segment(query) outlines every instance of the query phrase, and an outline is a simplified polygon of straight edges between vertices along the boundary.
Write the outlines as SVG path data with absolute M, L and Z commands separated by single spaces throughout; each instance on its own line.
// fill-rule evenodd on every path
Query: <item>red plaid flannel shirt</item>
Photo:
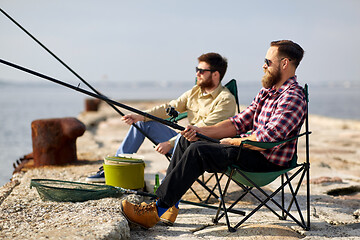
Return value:
M 244 137 L 255 133 L 257 141 L 264 142 L 274 142 L 284 140 L 299 134 L 306 112 L 306 101 L 302 86 L 299 86 L 296 80 L 296 76 L 290 78 L 280 87 L 278 91 L 274 88 L 268 89 L 262 88 L 249 107 L 240 113 L 230 119 L 234 125 L 237 131 L 237 135 Z M 284 166 L 288 166 L 289 161 L 291 160 L 296 150 L 296 140 L 294 140 L 261 152 L 269 161 L 277 165 Z M 250 131 L 252 133 L 246 133 Z

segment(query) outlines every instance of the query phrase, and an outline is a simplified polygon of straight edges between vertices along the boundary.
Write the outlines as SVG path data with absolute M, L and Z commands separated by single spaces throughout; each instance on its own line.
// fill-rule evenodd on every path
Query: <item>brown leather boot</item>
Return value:
M 179 209 L 174 206 L 170 208 L 161 216 L 160 221 L 169 226 L 172 226 L 174 223 L 179 212 Z
M 121 210 L 126 219 L 130 222 L 140 226 L 146 229 L 153 227 L 160 219 L 157 212 L 156 203 L 154 202 L 150 204 L 143 203 L 139 205 L 136 205 L 131 203 L 126 200 L 123 200 L 121 204 Z

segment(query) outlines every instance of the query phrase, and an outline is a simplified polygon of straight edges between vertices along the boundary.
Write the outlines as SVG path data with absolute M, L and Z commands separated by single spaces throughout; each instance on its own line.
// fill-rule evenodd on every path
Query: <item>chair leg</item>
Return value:
M 284 198 L 284 189 L 283 187 L 281 192 L 282 192 L 281 196 L 282 206 L 284 208 L 286 207 L 283 205 L 285 205 L 284 201 L 285 203 Z M 284 220 L 286 219 L 284 211 L 282 211 L 282 218 L 281 216 L 280 220 Z M 284 183 L 284 174 L 282 174 L 281 177 L 281 185 L 285 184 Z
M 243 195 L 238 198 L 235 202 L 231 204 L 231 206 L 227 208 L 227 212 L 229 212 L 244 216 L 246 215 L 244 211 L 233 209 L 232 208 L 248 193 L 251 188 L 246 188 L 246 187 L 242 185 L 239 187 L 242 187 L 245 192 Z M 218 222 L 225 214 L 224 212 L 219 216 L 221 208 L 222 203 L 220 200 L 217 212 L 214 218 L 213 219 L 213 223 L 217 224 Z M 234 170 L 232 170 L 228 179 L 226 183 L 225 188 L 223 192 L 223 196 L 227 195 L 226 194 L 231 181 Z M 221 178 L 224 174 L 224 172 L 220 178 L 221 181 Z M 215 188 L 217 185 L 216 183 Z
M 293 202 L 295 202 L 296 207 L 300 218 L 303 225 L 305 225 L 305 221 L 301 212 L 301 210 L 296 197 L 302 181 L 303 177 L 305 174 L 305 172 L 304 171 L 301 177 L 297 187 L 295 191 L 294 191 L 292 187 L 291 183 L 290 181 L 288 185 L 292 195 L 293 196 L 288 208 L 287 210 L 289 213 Z M 285 175 L 288 180 L 289 178 L 287 174 L 286 173 Z
M 212 195 L 213 194 L 210 194 L 214 192 L 216 188 L 216 183 L 211 190 L 211 192 L 207 197 L 204 202 L 207 203 L 208 203 L 209 200 Z M 215 174 L 212 174 L 207 180 L 206 182 L 205 180 L 205 184 L 207 184 L 209 181 Z M 221 181 L 223 177 L 225 174 L 226 173 L 222 173 L 219 179 Z
M 222 201 L 222 197 L 220 200 L 218 209 L 216 214 L 213 220 L 213 223 L 218 223 L 218 220 L 224 215 L 222 215 L 219 217 L 218 218 L 221 209 Z M 229 177 L 225 186 L 224 192 L 223 194 L 225 195 L 227 191 L 229 185 L 234 172 L 234 168 L 231 172 Z M 219 180 L 214 187 L 218 186 L 218 184 L 220 184 Z M 220 190 L 220 185 L 219 188 Z
M 305 165 L 306 172 L 307 184 L 306 183 L 307 191 L 307 226 L 306 230 L 310 231 L 310 168 L 310 164 L 307 162 Z M 309 159 L 309 156 L 307 156 L 307 159 Z
M 217 174 L 215 176 L 217 181 L 217 185 L 219 189 L 220 197 L 220 201 L 217 213 L 215 218 L 212 222 L 216 223 L 225 215 L 227 225 L 230 231 L 236 231 L 237 228 L 254 214 L 262 207 L 265 206 L 281 219 L 285 219 L 289 216 L 293 221 L 306 230 L 310 230 L 310 220 L 309 211 L 307 211 L 308 215 L 308 220 L 306 223 L 302 214 L 299 203 L 297 199 L 297 195 L 300 189 L 304 176 L 308 177 L 308 173 L 309 169 L 304 163 L 294 174 L 290 176 L 286 173 L 281 176 L 281 186 L 276 189 L 272 194 L 268 194 L 245 175 L 241 172 L 233 168 L 231 172 L 226 184 L 224 191 L 222 191 L 220 184 L 219 178 Z M 230 207 L 226 208 L 225 201 L 224 197 L 227 192 L 230 183 L 232 178 L 235 171 L 242 175 L 246 180 L 256 187 L 256 188 L 261 194 L 265 196 L 264 200 L 259 197 L 251 191 L 253 187 L 247 187 L 241 183 L 235 182 L 246 192 L 236 200 Z M 233 208 L 248 192 L 257 199 L 261 203 L 248 214 L 237 224 L 233 227 L 230 226 L 230 222 L 228 216 L 228 212 L 233 211 L 232 207 Z M 285 189 L 288 184 L 292 197 L 287 209 L 285 206 Z M 295 204 L 299 215 L 299 217 L 295 218 L 290 211 L 293 203 Z M 273 209 L 268 204 L 269 201 L 273 202 L 279 209 L 283 213 L 280 215 Z M 300 176 L 300 181 L 294 189 L 291 183 L 296 176 Z M 281 190 L 281 204 L 274 199 L 274 195 L 278 195 Z M 223 213 L 219 216 L 221 209 L 223 209 Z M 309 209 L 309 201 L 307 204 L 307 208 Z M 309 200 L 309 193 L 308 198 Z
M 309 182 L 310 178 L 309 171 L 309 164 L 305 163 L 302 167 L 303 171 L 295 191 L 293 191 L 292 186 L 293 185 L 289 184 L 289 188 L 293 196 L 292 200 L 289 204 L 287 211 L 289 212 L 293 203 L 295 202 L 297 210 L 303 224 L 302 226 L 306 231 L 310 230 L 310 193 Z M 306 176 L 307 180 L 306 187 L 306 196 L 307 200 L 306 201 L 307 220 L 305 223 L 305 221 L 298 203 L 296 197 L 299 190 L 301 186 L 301 184 L 305 176 Z M 288 174 L 284 175 L 289 179 Z
M 244 191 L 244 193 L 233 203 L 227 208 L 227 212 L 231 212 L 242 215 L 243 216 L 247 215 L 245 214 L 246 213 L 240 210 L 232 209 L 237 203 L 243 199 L 243 197 L 249 193 L 251 193 L 251 191 L 252 187 L 248 188 L 244 186 L 242 186 Z M 217 220 L 219 220 L 226 214 L 222 213 L 218 218 L 217 216 Z M 226 195 L 225 192 L 222 194 Z M 221 207 L 221 205 L 218 206 Z
M 210 193 L 210 195 L 212 195 L 217 199 L 219 198 L 217 194 L 212 191 L 209 187 L 204 184 L 205 183 L 198 179 L 195 181 L 198 183 Z M 197 194 L 196 195 L 194 190 L 192 190 L 195 195 L 197 196 L 200 201 L 203 201 Z
M 236 229 L 230 226 L 230 222 L 228 217 L 227 210 L 225 204 L 225 202 L 224 197 L 222 192 L 221 187 L 217 173 L 215 173 L 215 175 L 218 187 L 220 198 L 221 203 L 225 213 L 226 222 L 228 227 L 228 231 L 231 232 L 235 232 L 236 230 Z
M 300 226 L 306 229 L 306 226 L 295 218 L 290 212 L 283 208 L 280 204 L 276 202 L 273 198 L 283 187 L 287 185 L 302 171 L 303 171 L 303 167 L 302 167 L 288 179 L 275 191 L 270 195 L 269 195 L 263 190 L 259 187 L 250 179 L 245 175 L 240 172 L 237 173 L 239 173 L 258 189 L 266 198 L 265 200 L 260 200 L 261 204 L 257 207 L 245 217 L 233 228 L 237 228 L 250 217 L 258 210 L 263 206 L 265 205 L 266 207 L 266 203 L 271 200 L 273 203 L 283 211 L 294 221 Z M 277 216 L 279 216 L 276 212 L 269 207 L 268 207 L 273 213 L 274 211 Z M 254 196 L 254 194 L 250 192 L 253 196 Z
M 191 186 L 190 189 L 192 192 L 197 198 L 201 203 L 202 199 Z

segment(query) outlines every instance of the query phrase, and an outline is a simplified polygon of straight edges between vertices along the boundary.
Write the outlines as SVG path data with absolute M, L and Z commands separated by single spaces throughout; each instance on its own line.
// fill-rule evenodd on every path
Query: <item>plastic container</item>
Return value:
M 145 164 L 143 160 L 138 158 L 124 157 L 106 157 L 103 164 L 105 175 L 105 183 L 108 185 L 130 189 L 140 189 L 144 187 L 144 172 Z

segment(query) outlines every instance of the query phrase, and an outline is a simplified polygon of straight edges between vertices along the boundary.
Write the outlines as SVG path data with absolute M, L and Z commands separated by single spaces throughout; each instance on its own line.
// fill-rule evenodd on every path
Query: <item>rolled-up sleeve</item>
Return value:
M 238 114 L 233 117 L 229 118 L 232 122 L 234 125 L 236 129 L 237 135 L 240 135 L 245 133 L 251 130 L 253 130 L 253 127 L 256 110 L 258 107 L 260 97 L 262 93 L 260 92 L 254 99 L 252 102 L 245 110 Z
M 252 107 L 249 107 L 240 113 L 230 118 L 229 118 L 235 127 L 236 129 L 236 134 L 239 135 L 244 133 L 252 129 L 254 113 L 251 108 Z
M 272 142 L 279 141 L 284 139 L 296 129 L 297 129 L 305 114 L 306 104 L 302 97 L 296 94 L 287 94 L 278 101 L 277 107 L 275 111 L 267 123 L 258 127 L 254 132 L 258 141 L 265 142 Z

